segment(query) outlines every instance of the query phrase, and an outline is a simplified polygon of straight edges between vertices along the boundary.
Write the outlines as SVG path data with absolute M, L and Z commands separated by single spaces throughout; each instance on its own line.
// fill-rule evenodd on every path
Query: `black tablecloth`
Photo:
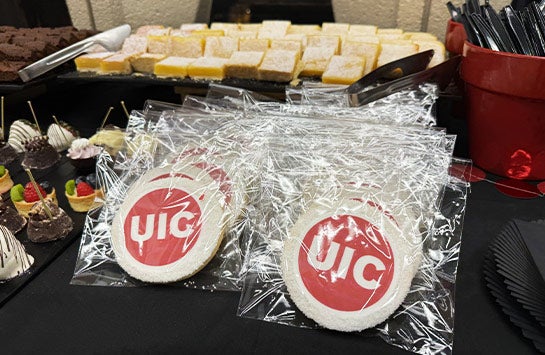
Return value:
M 164 286 L 153 286 L 138 288 L 113 288 L 70 285 L 79 246 L 79 238 L 57 259 L 20 292 L 0 309 L 0 354 L 33 353 L 139 353 L 249 353 L 284 354 L 351 353 L 388 354 L 407 353 L 378 339 L 330 331 L 302 329 L 236 317 L 238 294 L 230 292 L 209 292 Z M 467 204 L 456 290 L 455 354 L 535 354 L 533 347 L 500 311 L 486 290 L 482 276 L 482 265 L 484 253 L 489 242 L 512 217 L 526 220 L 543 219 L 545 215 L 545 199 L 520 200 L 504 196 L 489 182 L 473 183 Z M 77 120 L 82 123 L 97 118 L 95 124 L 103 118 L 96 112 L 104 112 L 106 106 L 125 98 L 134 108 L 143 103 L 144 95 L 160 92 L 147 88 L 138 97 L 123 90 L 109 92 L 104 87 L 100 96 L 98 91 L 80 98 L 78 103 L 68 103 L 75 112 L 69 113 L 65 106 L 66 115 L 79 115 Z M 39 102 L 51 110 L 60 109 L 63 97 L 70 102 L 68 91 L 59 90 L 54 97 L 41 98 Z M 92 88 L 82 88 L 73 95 L 79 95 Z

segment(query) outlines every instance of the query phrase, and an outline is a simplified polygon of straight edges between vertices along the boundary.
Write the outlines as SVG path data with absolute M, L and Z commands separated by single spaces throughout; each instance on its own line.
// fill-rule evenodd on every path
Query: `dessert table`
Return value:
M 212 292 L 169 286 L 155 286 L 128 288 L 70 285 L 79 246 L 79 237 L 75 240 L 49 265 L 0 308 L 0 341 L 2 354 L 54 353 L 58 354 L 71 353 L 182 353 L 297 354 L 337 353 L 350 354 L 402 354 L 407 352 L 386 343 L 379 338 L 324 330 L 302 329 L 237 317 L 238 292 Z M 515 199 L 502 194 L 488 181 L 472 183 L 466 209 L 457 281 L 454 354 L 532 354 L 536 352 L 531 342 L 522 337 L 520 330 L 511 324 L 490 295 L 483 280 L 482 265 L 487 245 L 510 219 L 536 220 L 545 218 L 545 198 Z M 79 85 L 52 85 L 48 93 L 33 100 L 38 117 L 53 113 L 75 125 L 86 137 L 99 125 L 108 106 L 118 107 L 111 123 L 123 125 L 123 114 L 118 102 L 123 99 L 129 108 L 141 108 L 145 99 L 180 100 L 171 88 L 145 85 L 125 87 L 110 83 L 86 83 Z M 25 106 L 16 104 L 8 110 L 10 117 L 21 118 Z

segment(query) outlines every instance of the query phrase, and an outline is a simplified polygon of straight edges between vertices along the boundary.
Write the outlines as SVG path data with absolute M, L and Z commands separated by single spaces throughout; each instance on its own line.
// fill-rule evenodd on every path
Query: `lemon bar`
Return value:
M 102 60 L 100 64 L 100 71 L 104 73 L 119 74 L 128 74 L 132 73 L 132 68 L 130 62 L 131 54 L 117 53 Z
M 214 22 L 212 24 L 211 22 L 210 29 L 213 30 L 224 30 L 222 31 L 229 30 L 237 30 L 239 29 L 239 25 L 236 23 L 215 22 Z
M 162 54 L 167 54 L 169 51 L 170 37 L 167 35 L 157 35 L 147 34 L 147 47 L 149 53 Z
M 365 62 L 365 58 L 353 56 L 341 56 L 335 55 L 330 60 L 327 67 L 322 76 L 322 82 L 330 84 L 344 84 L 349 85 L 361 78 L 364 74 Z
M 158 76 L 165 77 L 188 77 L 188 66 L 196 60 L 195 58 L 191 58 L 177 57 L 172 56 L 164 59 L 156 63 L 154 67 L 154 74 Z
M 223 29 L 207 29 L 203 30 L 196 30 L 191 33 L 191 36 L 203 37 L 205 38 L 211 36 L 224 36 L 225 32 Z
M 381 51 L 377 62 L 377 66 L 381 66 L 395 60 L 417 53 L 419 49 L 418 45 L 409 41 L 390 41 L 381 43 Z
M 294 78 L 294 74 L 298 60 L 299 55 L 296 51 L 278 50 L 268 50 L 265 54 L 263 60 L 258 69 L 258 76 L 260 80 L 264 80 L 280 82 L 289 82 Z
M 277 39 L 271 40 L 270 47 L 271 49 L 280 50 L 289 50 L 296 51 L 300 54 L 301 54 L 303 49 L 301 41 L 293 40 Z
M 76 65 L 77 70 L 81 72 L 100 72 L 100 64 L 102 60 L 111 56 L 115 53 L 111 52 L 99 52 L 97 53 L 90 53 L 79 56 L 74 61 Z
M 334 54 L 335 56 L 335 51 L 333 47 L 307 47 L 304 53 L 302 58 L 303 66 L 301 73 L 302 76 L 321 76 L 326 68 L 329 61 Z
M 258 68 L 262 61 L 264 56 L 264 52 L 248 51 L 236 51 L 227 62 L 225 68 L 225 75 L 228 77 L 240 78 L 245 79 L 258 79 Z
M 375 69 L 380 49 L 380 45 L 376 43 L 357 42 L 355 41 L 348 40 L 343 43 L 341 52 L 343 56 L 350 56 L 365 57 L 365 74 L 366 74 Z
M 248 31 L 257 32 L 261 29 L 262 25 L 261 23 L 240 23 L 239 25 L 239 29 L 242 31 Z
M 378 28 L 377 30 L 377 34 L 403 34 L 404 31 L 402 29 L 396 28 Z
M 138 35 L 140 35 L 147 36 L 150 32 L 151 31 L 164 29 L 164 26 L 162 25 L 143 25 L 138 28 L 135 34 Z
M 207 79 L 220 80 L 225 77 L 225 66 L 228 60 L 229 59 L 224 58 L 210 57 L 200 57 L 190 64 L 187 68 L 188 74 L 191 78 L 198 79 Z
M 186 37 L 170 36 L 170 43 L 168 55 L 171 56 L 193 58 L 197 58 L 203 56 L 204 43 L 204 39 L 197 37 Z
M 377 26 L 371 25 L 365 25 L 351 24 L 349 30 L 349 34 L 373 35 L 376 35 L 377 31 Z
M 443 43 L 437 40 L 414 40 L 413 38 L 413 43 L 417 44 L 419 48 L 418 51 L 421 52 L 431 49 L 434 49 L 434 54 L 428 66 L 428 67 L 432 67 L 445 61 L 445 47 Z
M 204 52 L 204 56 L 208 57 L 212 57 L 225 58 L 227 59 L 231 57 L 232 53 L 238 49 L 238 39 L 222 36 L 224 37 L 216 36 L 210 36 L 206 38 L 206 42 Z
M 138 35 L 131 35 L 125 39 L 121 51 L 123 53 L 130 54 L 147 53 L 147 40 L 146 36 Z
M 239 39 L 242 38 L 257 38 L 257 32 L 253 31 L 232 30 L 231 30 L 226 30 L 225 32 L 225 36 Z
M 271 20 L 267 20 L 262 22 L 262 26 L 258 33 L 258 38 L 277 39 L 281 39 L 286 35 L 288 30 L 291 25 L 290 21 Z
M 135 72 L 148 73 L 154 73 L 155 64 L 163 59 L 167 56 L 163 54 L 143 53 L 130 58 L 130 62 L 132 67 Z
M 331 47 L 335 48 L 335 54 L 339 54 L 341 47 L 341 38 L 337 35 L 309 35 L 307 41 L 307 47 Z
M 266 51 L 269 47 L 270 43 L 270 39 L 257 39 L 241 38 L 239 41 L 239 50 L 242 51 Z
M 315 24 L 305 24 L 301 25 L 291 25 L 288 29 L 287 35 L 288 34 L 318 34 L 321 32 L 321 28 L 319 25 Z
M 183 35 L 189 35 L 193 32 L 197 30 L 204 30 L 208 29 L 208 25 L 205 23 L 186 23 L 181 25 L 179 29 Z
M 426 32 L 405 32 L 404 35 L 404 39 L 417 40 L 437 40 L 436 36 L 430 33 Z
M 350 25 L 351 24 L 345 23 L 339 23 L 326 22 L 322 23 L 322 33 L 326 34 L 344 34 L 348 33 Z

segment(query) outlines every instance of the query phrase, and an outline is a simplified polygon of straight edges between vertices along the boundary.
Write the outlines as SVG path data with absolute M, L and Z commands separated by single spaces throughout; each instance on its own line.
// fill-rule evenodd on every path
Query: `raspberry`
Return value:
M 87 196 L 92 194 L 95 192 L 94 190 L 88 183 L 84 182 L 79 182 L 76 187 L 77 195 L 78 197 Z
M 27 202 L 36 202 L 40 200 L 40 199 L 32 183 L 28 182 L 25 186 L 23 194 L 24 200 Z M 44 189 L 39 185 L 38 186 L 38 187 L 43 198 L 44 196 L 44 199 L 47 195 Z

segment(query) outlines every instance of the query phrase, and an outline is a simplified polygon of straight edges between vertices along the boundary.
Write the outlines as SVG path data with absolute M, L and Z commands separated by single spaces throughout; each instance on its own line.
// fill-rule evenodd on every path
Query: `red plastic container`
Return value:
M 461 76 L 465 83 L 465 101 L 468 124 L 469 145 L 470 155 L 475 164 L 488 171 L 509 178 L 529 180 L 545 180 L 545 57 L 528 56 L 494 51 L 476 46 L 465 41 L 461 69 Z
M 447 26 L 445 37 L 445 46 L 448 51 L 452 54 L 462 54 L 463 50 L 464 43 L 467 39 L 467 35 L 464 28 L 463 24 L 453 21 L 449 18 Z

